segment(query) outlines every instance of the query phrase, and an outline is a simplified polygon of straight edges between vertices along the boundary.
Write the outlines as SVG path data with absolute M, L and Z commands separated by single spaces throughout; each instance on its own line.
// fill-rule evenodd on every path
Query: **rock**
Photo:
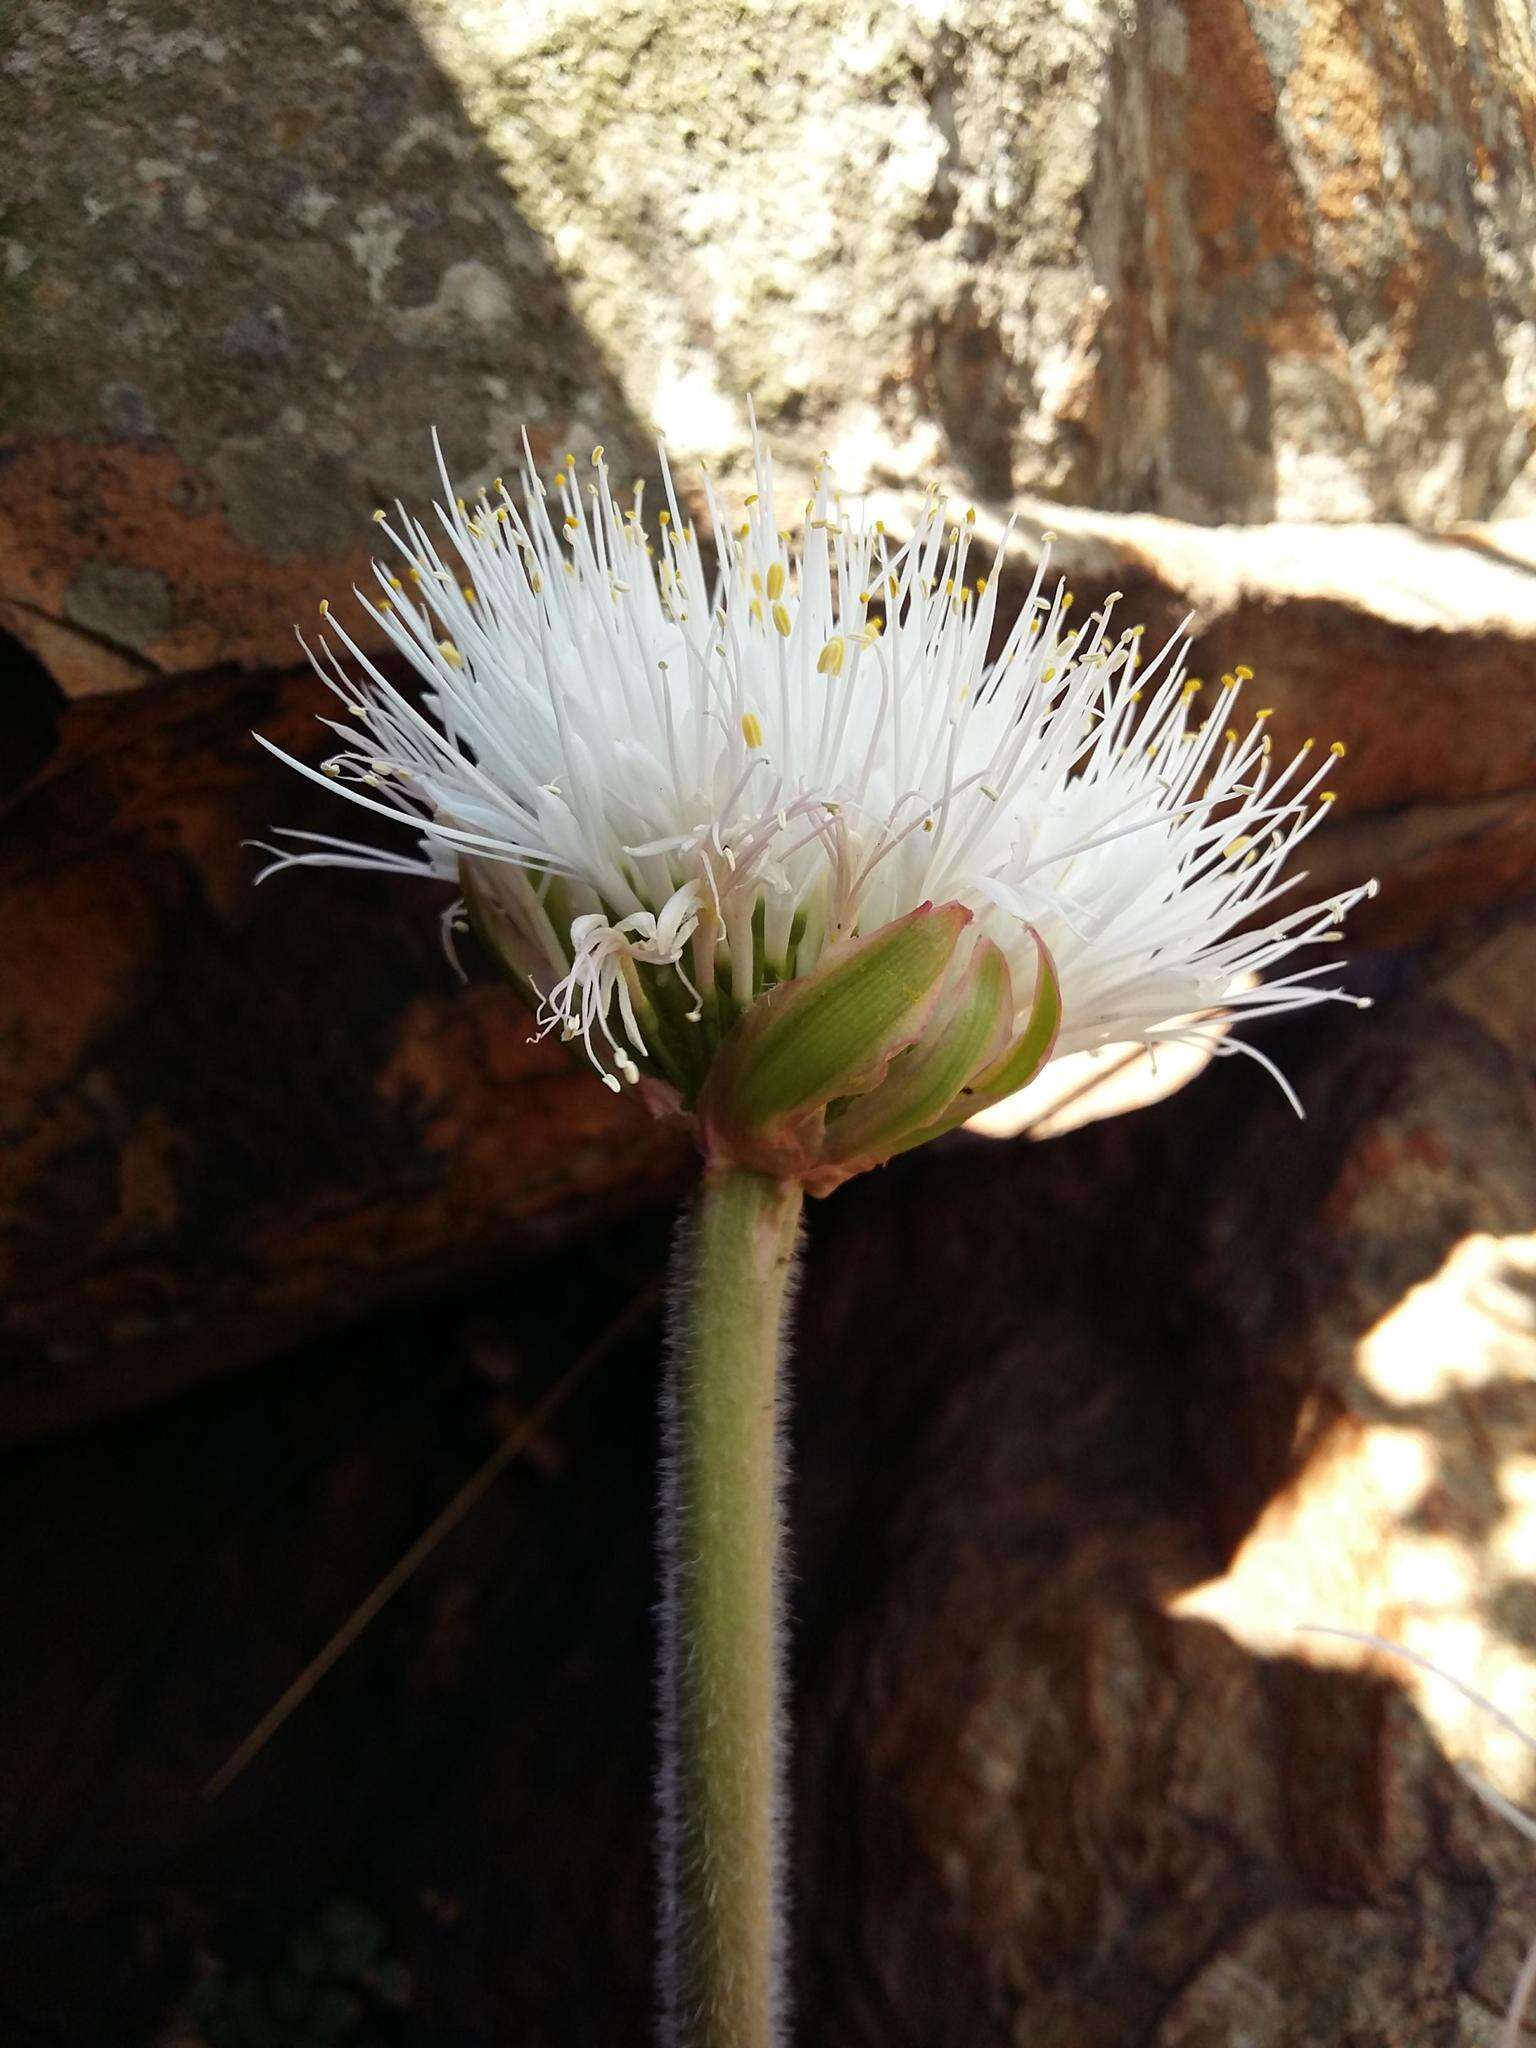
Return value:
M 334 830 L 333 807 L 254 746 L 251 729 L 314 752 L 313 677 L 191 681 L 69 708 L 58 753 L 0 820 L 0 1388 L 0 1438 L 15 1438 L 169 1393 L 392 1301 L 518 1261 L 679 1180 L 689 1157 L 685 1143 L 591 1082 L 556 1044 L 529 1044 L 530 1018 L 511 991 L 488 978 L 462 992 L 437 942 L 445 892 L 371 877 L 288 876 L 253 891 L 259 857 L 244 844 L 280 822 Z
M 323 0 L 283 37 L 231 0 L 110 21 L 93 6 L 22 0 L 0 68 L 0 118 L 15 140 L 1 250 L 0 375 L 8 395 L 0 469 L 0 597 L 6 622 L 74 693 L 118 687 L 135 674 L 291 665 L 295 619 L 312 620 L 321 595 L 339 597 L 368 567 L 371 511 L 384 498 L 437 491 L 427 430 L 434 425 L 458 477 L 514 461 L 524 423 L 542 455 L 602 438 L 622 458 L 629 416 L 616 382 L 572 311 L 546 249 L 403 8 Z
M 1307 1621 L 1374 1630 L 1434 1657 L 1536 1733 L 1536 1611 L 1530 1598 L 1536 1168 L 1528 998 L 1515 1050 L 1505 994 L 1531 941 L 1528 913 L 1433 990 L 1387 1002 L 1358 1028 L 1315 1018 L 1272 1043 L 1310 1108 L 1300 1127 L 1238 1061 L 1141 1115 L 1010 1155 L 934 1158 L 923 1177 L 878 1176 L 829 1217 L 807 1294 L 800 1497 L 803 1989 L 806 2035 L 833 2048 L 976 2048 L 1028 2039 L 1033 2048 L 1201 2048 L 1492 2040 L 1536 1921 L 1536 1857 L 1445 1765 L 1465 1757 L 1510 1798 L 1529 1793 L 1522 1746 L 1433 1677 L 1295 1629 Z M 1009 1248 L 984 1282 L 976 1245 Z
M 1532 506 L 1536 75 L 1507 8 L 1436 0 L 1188 0 L 1162 7 L 1091 0 L 1067 22 L 1041 1 L 799 7 L 793 21 L 714 0 L 685 17 L 644 0 L 596 13 L 320 0 L 280 39 L 234 0 L 110 21 L 82 0 L 21 0 L 0 74 L 0 116 L 16 141 L 1 255 L 0 371 L 9 394 L 0 469 L 0 602 L 5 620 L 75 692 L 118 688 L 135 675 L 286 663 L 293 626 L 364 571 L 373 505 L 435 488 L 425 430 L 435 420 L 456 475 L 475 480 L 512 464 L 524 421 L 544 454 L 603 440 L 617 459 L 642 460 L 652 419 L 688 450 L 740 464 L 748 392 L 789 461 L 831 448 L 851 483 L 910 484 L 934 470 L 992 502 L 1022 493 L 1191 519 L 1403 519 L 1430 527 Z
M 903 481 L 942 465 L 988 499 L 1016 491 L 1194 519 L 1385 518 L 1435 525 L 1527 502 L 1533 441 L 1536 73 L 1522 28 L 1495 0 L 1464 9 L 1445 0 L 1184 0 L 1165 6 L 1090 0 L 1068 18 L 1043 0 L 801 6 L 785 18 L 713 0 L 682 15 L 643 1 L 586 15 L 557 6 L 507 11 L 434 0 L 421 13 L 425 37 L 559 258 L 586 326 L 624 370 L 632 401 L 687 444 L 739 447 L 744 392 L 809 455 L 825 445 L 851 470 Z
M 1258 1265 L 1255 1196 L 1232 1185 L 1207 1233 L 1207 1300 L 1238 1352 L 1302 1389 L 1289 1481 L 1247 1534 L 1224 1573 L 1181 1603 L 1181 1611 L 1206 1615 L 1273 1655 L 1298 1615 L 1382 1634 L 1451 1671 L 1536 1735 L 1536 1468 L 1530 1456 L 1536 1417 L 1536 1163 L 1536 1023 L 1528 1000 L 1536 927 L 1528 908 L 1487 930 L 1439 979 L 1435 1004 L 1421 1009 L 1417 1044 L 1394 1032 L 1399 1075 L 1363 1130 L 1349 1132 L 1311 1231 Z M 1524 1798 L 1529 1751 L 1511 1732 L 1435 1677 L 1407 1668 L 1398 1674 L 1443 1742 L 1509 1798 Z M 1287 1290 L 1294 1300 L 1293 1329 L 1260 1335 Z M 1318 1641 L 1310 1653 L 1358 1662 L 1354 1648 Z

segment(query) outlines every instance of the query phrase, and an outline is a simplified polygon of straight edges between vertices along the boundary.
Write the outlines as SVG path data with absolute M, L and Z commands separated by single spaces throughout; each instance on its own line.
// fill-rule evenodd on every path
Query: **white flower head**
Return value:
M 667 503 L 649 527 L 640 488 L 616 497 L 601 447 L 541 482 L 526 444 L 518 494 L 499 481 L 469 504 L 447 482 L 432 526 L 404 511 L 375 515 L 394 551 L 363 604 L 423 688 L 418 707 L 335 619 L 312 660 L 342 703 L 341 750 L 313 774 L 415 833 L 410 857 L 311 836 L 273 864 L 361 865 L 457 878 L 468 920 L 532 994 L 540 1029 L 578 1040 L 610 1088 L 648 1077 L 691 1106 L 730 1027 L 770 989 L 805 977 L 849 943 L 929 905 L 963 906 L 969 948 L 990 942 L 1007 964 L 1012 1026 L 1021 1030 L 1048 974 L 1059 987 L 1059 1053 L 1128 1040 L 1208 1039 L 1218 1051 L 1253 1049 L 1222 1035 L 1227 1021 L 1353 997 L 1315 984 L 1318 964 L 1274 972 L 1297 951 L 1334 940 L 1348 907 L 1375 885 L 1288 908 L 1289 861 L 1326 812 L 1336 748 L 1276 761 L 1263 711 L 1239 721 L 1243 670 L 1210 688 L 1187 676 L 1181 637 L 1145 660 L 1139 628 L 1120 628 L 1113 604 L 1074 624 L 1066 589 L 1048 583 L 1045 553 L 1017 615 L 1001 616 L 993 561 L 980 561 L 972 512 L 953 519 L 935 491 L 904 541 L 846 508 L 824 463 L 793 532 L 776 505 L 771 458 L 755 438 L 755 488 L 733 520 L 704 480 L 708 547 L 680 506 L 662 454 Z

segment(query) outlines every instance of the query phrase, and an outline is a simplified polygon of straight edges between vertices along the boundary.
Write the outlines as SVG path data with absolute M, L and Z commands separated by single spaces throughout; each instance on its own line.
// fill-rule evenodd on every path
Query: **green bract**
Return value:
M 1060 1018 L 1059 992 L 1049 958 L 1040 942 L 1035 997 L 1022 1031 L 1010 1036 L 1016 1006 L 1009 968 L 999 948 L 974 932 L 969 911 L 953 903 L 922 907 L 874 932 L 829 949 L 812 973 L 768 991 L 739 1022 L 722 1044 L 697 1104 L 701 1142 L 708 1161 L 801 1180 L 813 1193 L 824 1194 L 849 1177 L 948 1130 L 1030 1079 L 1048 1058 Z

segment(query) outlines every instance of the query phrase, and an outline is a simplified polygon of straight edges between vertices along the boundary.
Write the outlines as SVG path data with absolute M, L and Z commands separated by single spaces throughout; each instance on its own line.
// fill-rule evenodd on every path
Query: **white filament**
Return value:
M 929 902 L 961 901 L 1014 966 L 1021 1013 L 1034 991 L 1033 929 L 1054 958 L 1064 998 L 1059 1050 L 1210 1034 L 1216 1017 L 1269 1014 L 1344 995 L 1272 969 L 1298 949 L 1330 940 L 1361 889 L 1287 910 L 1285 865 L 1325 812 L 1328 757 L 1307 747 L 1276 769 L 1262 712 L 1241 730 L 1233 723 L 1240 676 L 1208 689 L 1188 679 L 1179 638 L 1143 664 L 1139 629 L 1115 630 L 1112 602 L 1074 628 L 1064 588 L 1046 589 L 1044 554 L 1024 602 L 1003 631 L 996 582 L 976 573 L 971 514 L 953 523 L 934 493 L 904 544 L 847 512 L 822 467 L 797 538 L 779 525 L 770 457 L 757 441 L 755 491 L 734 525 L 704 482 L 715 573 L 663 467 L 668 503 L 649 539 L 638 486 L 621 506 L 600 449 L 582 468 L 569 456 L 548 493 L 526 448 L 519 501 L 500 483 L 469 506 L 445 483 L 434 531 L 401 508 L 379 520 L 399 559 L 376 565 L 375 624 L 427 687 L 418 710 L 337 621 L 311 658 L 342 704 L 341 749 L 319 771 L 353 801 L 413 827 L 418 859 L 311 837 L 272 864 L 366 865 L 462 875 L 515 940 L 542 1005 L 541 1026 L 579 1037 L 611 1085 L 635 1077 L 650 1048 L 633 968 L 677 968 L 695 1021 L 717 987 L 738 1007 L 769 981 L 807 971 L 827 944 Z

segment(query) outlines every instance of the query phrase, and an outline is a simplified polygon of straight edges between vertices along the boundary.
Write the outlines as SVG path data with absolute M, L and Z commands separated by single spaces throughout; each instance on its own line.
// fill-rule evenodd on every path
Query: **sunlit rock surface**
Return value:
M 1417 1049 L 1411 1070 L 1417 1082 L 1346 1149 L 1325 1209 L 1329 1290 L 1307 1330 L 1306 1354 L 1317 1376 L 1309 1396 L 1306 1461 L 1245 1538 L 1227 1569 L 1180 1600 L 1179 1612 L 1209 1616 L 1267 1653 L 1296 1651 L 1295 1627 L 1307 1621 L 1382 1635 L 1454 1675 L 1536 1738 L 1536 1234 L 1536 1169 L 1527 1104 L 1497 1089 L 1498 1064 L 1527 1086 L 1536 1064 L 1530 993 L 1536 953 L 1531 922 L 1517 917 L 1466 954 L 1444 979 L 1445 1017 L 1472 1021 L 1477 1037 L 1455 1030 L 1442 1050 Z M 1511 1799 L 1529 1804 L 1536 1789 L 1536 1750 L 1452 1685 L 1390 1660 L 1385 1668 L 1410 1692 L 1446 1747 Z M 1314 1638 L 1305 1654 L 1358 1667 L 1359 1648 Z
M 797 6 L 791 16 L 716 1 L 693 9 L 421 0 L 422 30 L 569 276 L 583 317 L 629 370 L 631 397 L 686 443 L 737 444 L 745 389 L 815 448 L 907 472 L 942 462 L 986 496 L 1018 490 L 1190 518 L 1387 517 L 1430 523 L 1489 514 L 1511 493 L 1531 454 L 1535 69 L 1528 24 L 1498 0 L 1460 7 L 1437 0 L 1192 0 L 1151 7 L 1092 0 L 1065 11 L 1046 0 Z
M 525 420 L 543 453 L 602 437 L 615 464 L 642 455 L 650 422 L 729 469 L 742 453 L 748 392 L 785 455 L 804 466 L 825 446 L 856 486 L 943 475 L 961 492 L 1000 502 L 1018 493 L 1191 520 L 1386 519 L 1435 527 L 1529 509 L 1536 381 L 1536 73 L 1528 26 L 1506 0 L 1182 0 L 1182 4 L 815 4 L 784 13 L 711 0 L 699 7 L 318 0 L 280 34 L 239 0 L 111 15 L 79 0 L 18 0 L 0 67 L 0 117 L 14 142 L 0 244 L 4 621 L 77 689 L 121 688 L 141 672 L 279 661 L 323 585 L 338 595 L 365 562 L 368 514 L 382 496 L 431 484 L 424 428 L 435 420 L 455 470 L 479 478 L 511 465 Z

